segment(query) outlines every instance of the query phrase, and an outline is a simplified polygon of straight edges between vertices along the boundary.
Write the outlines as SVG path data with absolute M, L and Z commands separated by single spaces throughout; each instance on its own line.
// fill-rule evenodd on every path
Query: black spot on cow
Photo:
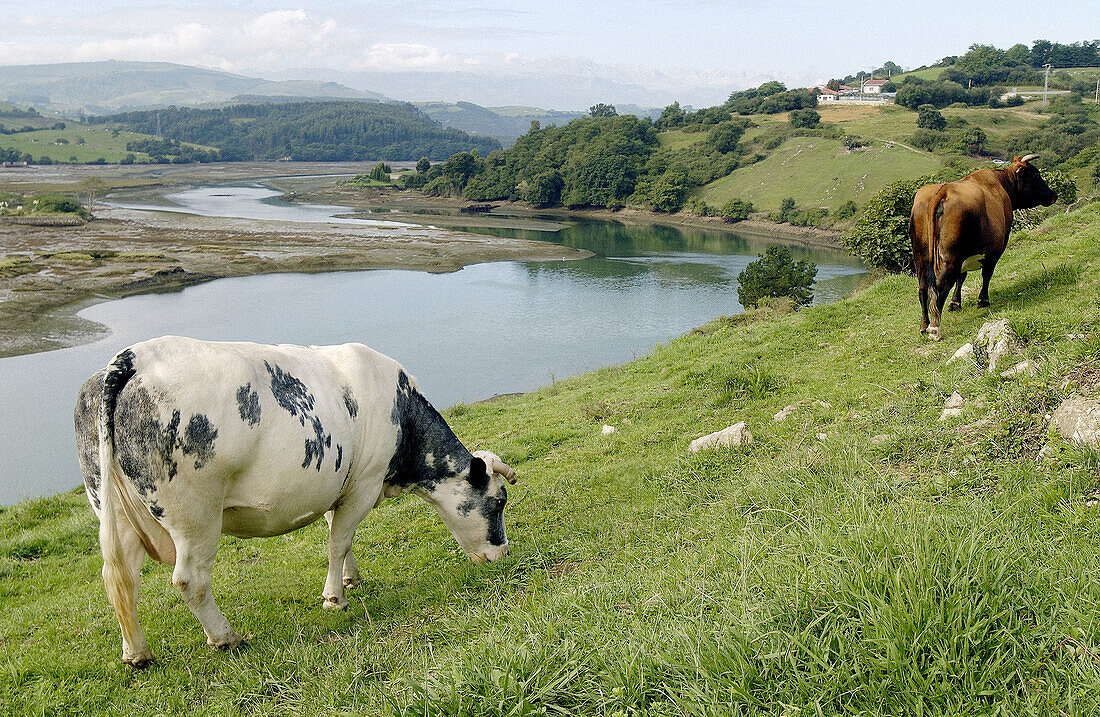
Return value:
M 98 416 L 104 388 L 104 378 L 108 369 L 103 369 L 89 378 L 80 388 L 74 413 L 74 425 L 78 458 L 85 486 L 91 503 L 97 510 L 100 506 L 99 494 L 100 482 Z
M 415 486 L 431 491 L 438 483 L 466 470 L 470 464 L 472 457 L 437 411 L 415 388 L 404 371 L 400 371 L 390 420 L 398 429 L 397 443 L 384 480 L 389 484 L 405 488 Z
M 249 383 L 238 388 L 236 395 L 241 420 L 245 422 L 251 427 L 257 425 L 260 421 L 261 410 L 260 406 L 258 393 L 252 389 L 250 381 Z
M 359 407 L 350 387 L 344 385 L 342 397 L 347 410 L 351 418 L 355 418 L 358 413 Z
M 219 433 L 204 414 L 193 414 L 184 432 L 184 440 L 181 447 L 184 455 L 195 455 L 194 468 L 201 469 L 207 461 L 214 457 L 214 441 Z M 178 410 L 173 417 L 178 421 Z
M 334 470 L 339 471 L 342 461 L 342 446 L 337 445 L 337 458 L 336 458 Z
M 304 427 L 307 419 L 306 414 L 314 410 L 315 398 L 301 381 L 288 372 L 284 372 L 278 365 L 272 367 L 266 360 L 264 364 L 271 377 L 271 391 L 278 404 L 293 416 L 297 416 Z
M 314 432 L 314 437 L 305 439 L 305 457 L 301 467 L 305 468 L 310 466 L 315 456 L 316 459 L 316 468 L 319 472 L 324 456 L 325 448 L 331 446 L 331 435 L 326 435 L 322 423 L 319 418 L 311 415 L 310 419 L 312 428 Z
M 176 476 L 178 465 L 172 453 L 181 445 L 179 430 L 181 418 L 179 410 L 173 410 L 167 422 L 162 424 L 159 418 L 162 412 L 161 403 L 143 384 L 139 376 L 127 384 L 118 396 L 114 419 L 116 453 L 119 464 L 123 472 L 143 497 L 155 491 L 157 483 L 163 480 L 171 481 Z
M 150 512 L 154 517 L 159 519 L 163 517 L 165 512 L 163 507 L 159 506 L 155 500 L 148 505 Z

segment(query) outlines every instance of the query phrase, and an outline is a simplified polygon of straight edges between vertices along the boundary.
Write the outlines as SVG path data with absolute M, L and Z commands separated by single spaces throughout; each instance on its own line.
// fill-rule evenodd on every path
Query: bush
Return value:
M 782 200 L 779 211 L 769 213 L 768 218 L 769 220 L 781 223 L 790 223 L 795 218 L 797 211 L 796 203 L 793 197 L 787 197 Z
M 807 305 L 813 300 L 812 288 L 817 271 L 816 264 L 807 260 L 794 261 L 789 248 L 773 245 L 755 261 L 749 263 L 738 276 L 738 298 L 743 307 L 758 306 L 760 300 L 766 297 L 790 297 L 797 306 Z
M 918 112 L 917 127 L 923 129 L 941 131 L 945 129 L 947 125 L 946 120 L 940 111 L 936 109 L 933 105 L 926 104 L 919 107 Z
M 792 127 L 801 128 L 813 128 L 819 125 L 821 116 L 815 109 L 802 109 L 790 112 L 789 117 L 789 122 Z
M 908 231 L 914 196 L 917 190 L 929 181 L 929 176 L 914 179 L 896 181 L 887 185 L 869 200 L 852 231 L 842 238 L 850 253 L 859 257 L 869 266 L 893 272 L 911 272 L 913 268 L 912 246 Z
M 720 211 L 721 216 L 728 222 L 733 223 L 747 219 L 755 209 L 751 202 L 735 198 L 725 203 L 722 207 Z
M 1075 180 L 1064 172 L 1056 169 L 1040 169 L 1040 174 L 1050 188 L 1056 192 L 1058 196 L 1057 203 L 1064 205 L 1072 204 L 1077 198 L 1077 186 Z
M 858 210 L 857 206 L 853 200 L 848 200 L 841 205 L 833 214 L 834 219 L 840 221 L 855 216 Z

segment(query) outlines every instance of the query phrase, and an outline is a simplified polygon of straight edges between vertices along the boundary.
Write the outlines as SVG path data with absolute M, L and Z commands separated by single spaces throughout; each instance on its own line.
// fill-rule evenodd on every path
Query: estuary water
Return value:
M 128 344 L 167 333 L 207 339 L 308 344 L 362 342 L 398 360 L 417 378 L 425 395 L 439 408 L 533 388 L 596 368 L 628 361 L 714 317 L 742 312 L 736 293 L 738 273 L 768 247 L 770 241 L 719 232 L 597 222 L 564 222 L 555 218 L 548 231 L 467 228 L 474 231 L 549 241 L 591 250 L 596 256 L 582 261 L 545 263 L 500 262 L 476 264 L 446 275 L 399 270 L 267 275 L 218 280 L 172 293 L 144 295 L 92 305 L 78 315 L 108 326 L 112 333 L 101 341 L 73 348 L 0 359 L 0 505 L 71 489 L 81 483 L 73 439 L 72 410 L 79 385 Z M 210 215 L 327 222 L 346 208 L 277 203 L 271 189 L 244 187 L 202 187 L 172 196 L 173 209 Z M 792 248 L 796 258 L 809 258 L 818 264 L 815 302 L 832 301 L 853 291 L 865 269 L 841 252 Z

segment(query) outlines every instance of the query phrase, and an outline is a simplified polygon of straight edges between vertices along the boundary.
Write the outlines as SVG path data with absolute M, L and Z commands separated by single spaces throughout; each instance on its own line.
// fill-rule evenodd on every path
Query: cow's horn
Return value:
M 1020 163 L 1026 163 L 1034 159 L 1038 158 L 1039 155 L 1035 154 L 1028 154 L 1020 158 Z
M 509 484 L 516 484 L 516 474 L 513 469 L 498 458 L 494 458 L 491 463 L 491 467 L 494 473 L 502 475 Z

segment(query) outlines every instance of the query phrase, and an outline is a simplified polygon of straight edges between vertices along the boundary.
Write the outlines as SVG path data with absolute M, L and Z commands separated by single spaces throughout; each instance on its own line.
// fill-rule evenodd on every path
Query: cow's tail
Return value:
M 115 447 L 114 414 L 118 396 L 135 372 L 133 352 L 128 349 L 116 355 L 108 366 L 104 379 L 103 392 L 98 414 L 97 423 L 99 443 L 100 495 L 100 543 L 104 565 L 104 581 L 109 593 L 118 593 L 110 596 L 116 608 L 133 595 L 135 586 L 130 571 L 126 569 L 124 552 L 120 536 L 114 501 L 121 498 L 123 490 L 115 470 Z
M 942 184 L 928 207 L 927 225 L 929 238 L 928 245 L 928 254 L 926 258 L 924 270 L 929 291 L 929 299 L 934 302 L 936 298 L 936 262 L 938 254 L 938 246 L 940 242 L 941 221 L 944 210 L 944 204 L 946 193 Z
M 115 425 L 114 416 L 119 394 L 136 372 L 133 350 L 126 349 L 113 358 L 104 377 L 103 393 L 97 420 L 99 443 L 100 493 L 100 542 L 105 568 L 127 583 L 129 571 L 124 568 L 124 556 L 115 504 L 126 520 L 127 528 L 134 530 L 150 556 L 156 560 L 170 564 L 175 562 L 175 546 L 169 534 L 137 500 L 121 475 L 115 456 Z M 133 584 L 125 584 L 123 588 L 132 592 Z

